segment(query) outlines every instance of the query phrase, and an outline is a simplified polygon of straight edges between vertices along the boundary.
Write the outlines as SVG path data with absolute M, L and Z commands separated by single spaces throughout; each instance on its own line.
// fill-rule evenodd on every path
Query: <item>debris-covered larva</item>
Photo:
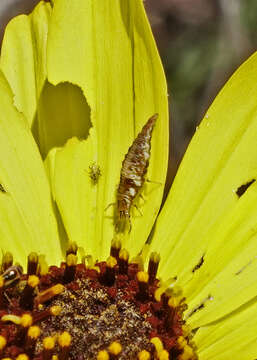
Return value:
M 119 223 L 122 221 L 129 221 L 131 229 L 130 216 L 130 211 L 133 201 L 142 187 L 145 181 L 145 177 L 149 163 L 152 133 L 158 114 L 154 114 L 143 127 L 141 131 L 137 136 L 124 158 L 122 165 L 120 176 L 120 181 L 117 193 L 117 202 L 118 222 L 116 227 L 119 231 Z

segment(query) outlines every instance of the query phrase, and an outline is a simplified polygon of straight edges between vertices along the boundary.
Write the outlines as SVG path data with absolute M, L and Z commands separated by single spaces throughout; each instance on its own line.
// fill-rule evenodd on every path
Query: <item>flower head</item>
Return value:
M 16 17 L 7 27 L 1 54 L 0 93 L 1 114 L 0 119 L 0 230 L 3 255 L 0 280 L 0 351 L 2 357 L 20 359 L 126 359 L 176 359 L 180 360 L 236 358 L 250 360 L 256 357 L 256 220 L 256 121 L 255 112 L 257 60 L 255 54 L 236 72 L 214 102 L 197 131 L 181 166 L 167 200 L 158 217 L 166 174 L 168 154 L 168 130 L 167 91 L 162 68 L 141 1 L 86 0 L 55 0 L 53 4 L 40 2 L 31 15 Z M 125 227 L 120 223 L 125 216 Z

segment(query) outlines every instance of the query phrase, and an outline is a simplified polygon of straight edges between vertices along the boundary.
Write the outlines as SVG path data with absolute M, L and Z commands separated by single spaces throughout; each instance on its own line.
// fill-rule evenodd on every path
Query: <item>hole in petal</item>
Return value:
M 244 194 L 251 184 L 252 185 L 256 180 L 257 179 L 252 179 L 252 180 L 244 184 L 239 187 L 238 188 L 236 192 L 236 194 L 237 194 L 239 198 Z
M 90 108 L 80 88 L 67 82 L 59 84 L 56 86 L 46 82 L 41 94 L 38 105 L 38 111 L 33 122 L 32 131 L 35 139 L 40 149 L 41 153 L 44 159 L 52 148 L 64 145 L 68 139 L 75 136 L 81 139 L 86 139 L 89 134 L 89 130 L 92 125 L 90 118 Z
M 1 183 L 0 184 L 0 192 L 5 193 L 6 193 L 6 191 Z
M 197 270 L 203 265 L 204 261 L 204 255 L 203 255 L 198 262 L 194 267 L 192 270 L 192 274 L 193 273 Z
M 214 299 L 212 295 L 211 294 L 209 295 L 202 301 L 190 311 L 189 312 L 186 316 L 186 320 L 187 319 L 193 315 L 197 312 L 203 309 L 208 301 L 212 301 Z

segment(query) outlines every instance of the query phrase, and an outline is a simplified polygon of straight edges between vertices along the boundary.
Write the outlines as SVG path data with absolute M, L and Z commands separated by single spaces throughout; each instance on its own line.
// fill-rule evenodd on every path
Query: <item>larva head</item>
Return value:
M 121 199 L 123 200 L 118 200 L 118 217 L 120 221 L 123 220 L 129 219 L 130 217 L 129 209 L 128 204 L 125 200 L 126 199 Z
M 129 224 L 131 229 L 130 214 L 130 209 L 128 206 L 127 202 L 123 199 L 122 200 L 118 200 L 118 208 L 117 217 L 116 228 L 116 232 L 124 232 L 126 228 L 126 225 Z

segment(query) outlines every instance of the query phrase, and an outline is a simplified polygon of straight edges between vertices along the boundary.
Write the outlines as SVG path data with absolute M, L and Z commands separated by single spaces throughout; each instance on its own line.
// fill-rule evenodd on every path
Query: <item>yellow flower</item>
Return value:
M 141 0 L 55 0 L 53 5 L 41 1 L 31 15 L 15 17 L 8 25 L 2 47 L 0 67 L 0 238 L 3 255 L 0 283 L 0 354 L 6 358 L 26 359 L 40 353 L 44 360 L 59 355 L 59 359 L 110 358 L 166 359 L 251 360 L 257 357 L 256 248 L 257 147 L 256 140 L 257 54 L 253 55 L 231 78 L 207 112 L 190 145 L 165 204 L 156 220 L 161 203 L 166 174 L 168 154 L 168 127 L 167 92 L 164 74 L 145 14 Z M 116 233 L 116 207 L 105 210 L 116 199 L 122 161 L 134 139 L 149 117 L 155 113 L 160 114 L 152 134 L 150 163 L 146 176 L 153 183 L 145 183 L 142 189 L 143 199 L 137 198 L 134 203 L 143 215 L 131 209 L 131 232 Z M 11 251 L 15 261 L 26 267 L 26 258 L 29 253 L 27 275 L 22 275 L 19 267 L 10 268 L 12 261 Z M 157 264 L 160 283 L 154 278 Z M 47 264 L 58 265 L 65 260 L 60 267 L 47 268 Z M 81 258 L 85 265 L 76 265 Z

